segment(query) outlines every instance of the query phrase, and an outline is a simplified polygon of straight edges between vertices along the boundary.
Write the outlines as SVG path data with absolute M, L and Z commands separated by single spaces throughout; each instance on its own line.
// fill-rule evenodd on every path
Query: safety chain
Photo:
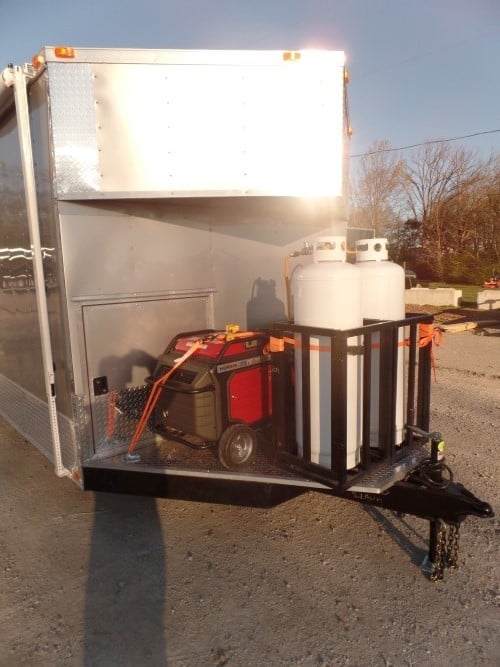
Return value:
M 432 581 L 442 580 L 444 576 L 445 563 L 444 554 L 446 543 L 446 525 L 444 521 L 439 521 L 439 529 L 437 535 L 435 559 L 433 569 L 430 577 Z
M 459 532 L 459 524 L 447 524 L 441 519 L 437 536 L 436 551 L 436 556 L 434 566 L 430 577 L 432 581 L 438 581 L 443 580 L 445 567 L 458 568 Z
M 459 537 L 459 524 L 449 524 L 448 529 L 448 539 L 446 547 L 446 558 L 447 556 L 446 565 L 448 567 L 454 569 L 458 568 Z

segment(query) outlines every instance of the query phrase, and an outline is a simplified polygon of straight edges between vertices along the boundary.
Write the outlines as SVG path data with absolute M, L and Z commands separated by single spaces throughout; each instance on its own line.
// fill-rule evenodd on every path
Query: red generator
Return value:
M 169 372 L 180 357 L 190 350 L 197 341 L 201 341 L 195 352 L 173 372 L 163 384 L 152 414 L 151 426 L 154 431 L 165 437 L 174 439 L 196 448 L 217 446 L 219 459 L 222 465 L 229 469 L 241 469 L 249 465 L 254 458 L 257 447 L 257 431 L 269 424 L 272 410 L 271 361 L 269 350 L 269 336 L 263 332 L 251 332 L 203 330 L 178 334 L 159 358 L 154 374 L 149 382 L 154 382 Z

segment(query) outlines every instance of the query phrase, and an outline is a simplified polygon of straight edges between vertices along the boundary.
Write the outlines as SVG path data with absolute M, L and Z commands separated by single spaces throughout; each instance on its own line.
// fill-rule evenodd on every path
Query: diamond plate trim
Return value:
M 150 389 L 148 385 L 127 388 L 105 395 L 94 397 L 93 402 L 92 415 L 95 438 L 95 458 L 99 459 L 126 452 L 129 446 L 144 408 Z M 156 441 L 156 436 L 146 427 L 139 441 L 138 446 L 143 447 Z
M 21 387 L 3 375 L 0 375 L 0 414 L 24 437 L 31 442 L 46 456 L 53 462 L 53 451 L 49 409 L 46 402 Z M 73 469 L 76 464 L 76 435 L 73 422 L 67 417 L 58 412 L 58 423 L 61 446 L 61 453 L 63 465 L 68 469 Z
M 91 65 L 85 63 L 68 66 L 58 63 L 48 63 L 50 103 L 55 164 L 57 196 L 61 197 L 85 193 L 94 193 L 100 189 L 99 157 L 98 150 Z
M 348 492 L 363 492 L 380 494 L 399 481 L 405 478 L 409 472 L 419 465 L 423 460 L 429 457 L 428 451 L 423 448 L 412 452 L 400 460 L 390 465 L 381 468 L 367 474 L 364 478 L 348 488 Z

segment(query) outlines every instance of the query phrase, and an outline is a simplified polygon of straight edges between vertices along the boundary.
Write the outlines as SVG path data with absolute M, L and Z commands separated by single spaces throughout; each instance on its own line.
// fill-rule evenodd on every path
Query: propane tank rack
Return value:
M 270 333 L 273 362 L 273 437 L 279 466 L 329 486 L 332 494 L 354 501 L 420 517 L 429 520 L 429 549 L 421 568 L 435 581 L 443 579 L 445 567 L 458 567 L 459 524 L 469 515 L 490 519 L 494 514 L 490 505 L 480 500 L 462 485 L 453 481 L 453 475 L 443 456 L 444 442 L 439 432 L 429 432 L 431 371 L 433 362 L 433 345 L 435 333 L 432 315 L 408 315 L 402 320 L 377 322 L 365 320 L 365 326 L 344 330 L 336 330 L 277 322 Z M 355 384 L 358 393 L 357 418 L 363 425 L 356 466 L 348 468 L 348 422 L 353 413 L 348 413 L 348 402 L 357 399 L 348 392 L 348 363 L 350 354 L 363 359 L 357 368 L 363 379 Z M 323 406 L 328 416 L 327 437 L 319 436 L 328 447 L 326 458 L 331 465 L 319 465 L 317 445 L 318 429 L 324 428 L 325 421 L 316 424 L 315 438 L 311 438 L 312 408 L 317 412 L 319 408 L 311 403 L 313 382 L 321 384 L 315 390 L 315 397 L 322 392 L 330 396 L 330 404 Z M 398 389 L 398 366 L 405 363 L 406 419 L 401 440 L 397 436 L 397 402 L 403 395 Z M 310 373 L 313 353 L 317 355 L 314 362 L 324 375 Z M 378 433 L 374 443 L 372 427 L 375 411 Z M 408 355 L 400 355 L 400 347 L 408 348 Z M 330 386 L 324 382 L 325 371 Z M 425 446 L 430 441 L 430 454 Z M 301 409 L 301 420 L 296 419 Z M 297 351 L 301 360 L 297 364 Z M 297 424 L 302 432 L 297 434 Z
M 275 323 L 271 333 L 271 347 L 273 359 L 273 439 L 277 448 L 277 459 L 282 466 L 325 484 L 338 491 L 351 490 L 381 493 L 389 486 L 400 480 L 428 454 L 422 445 L 428 440 L 421 435 L 429 430 L 431 368 L 432 364 L 432 338 L 421 336 L 421 326 L 432 326 L 433 316 L 408 314 L 405 319 L 396 321 L 365 321 L 364 326 L 346 330 L 336 330 L 285 323 Z M 321 465 L 313 460 L 311 437 L 311 356 L 320 338 L 324 357 L 320 362 L 323 372 L 328 364 L 331 403 L 330 420 L 330 466 Z M 360 371 L 362 378 L 358 409 L 362 432 L 357 466 L 347 469 L 348 389 L 347 365 L 350 354 L 362 357 Z M 396 443 L 396 402 L 398 393 L 396 368 L 398 363 L 405 363 L 406 421 L 403 440 Z M 299 452 L 297 447 L 295 386 L 302 387 L 298 405 L 302 407 L 302 446 Z M 378 441 L 375 448 L 370 433 L 371 415 L 377 409 Z M 294 361 L 298 349 L 301 357 L 301 377 L 297 379 Z M 398 353 L 402 345 L 408 349 L 407 360 Z M 379 397 L 374 401 L 372 386 L 375 381 Z M 372 361 L 375 350 L 379 358 L 375 366 Z M 356 346 L 349 342 L 357 339 Z

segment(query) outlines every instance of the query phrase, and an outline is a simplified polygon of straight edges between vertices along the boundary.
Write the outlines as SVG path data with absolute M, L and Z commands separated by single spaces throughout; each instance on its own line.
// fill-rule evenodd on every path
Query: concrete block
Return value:
M 477 297 L 477 308 L 480 310 L 491 310 L 500 308 L 500 289 L 488 289 L 478 292 Z
M 415 305 L 453 306 L 457 307 L 463 291 L 452 288 L 425 288 L 417 287 L 405 290 L 405 303 Z

